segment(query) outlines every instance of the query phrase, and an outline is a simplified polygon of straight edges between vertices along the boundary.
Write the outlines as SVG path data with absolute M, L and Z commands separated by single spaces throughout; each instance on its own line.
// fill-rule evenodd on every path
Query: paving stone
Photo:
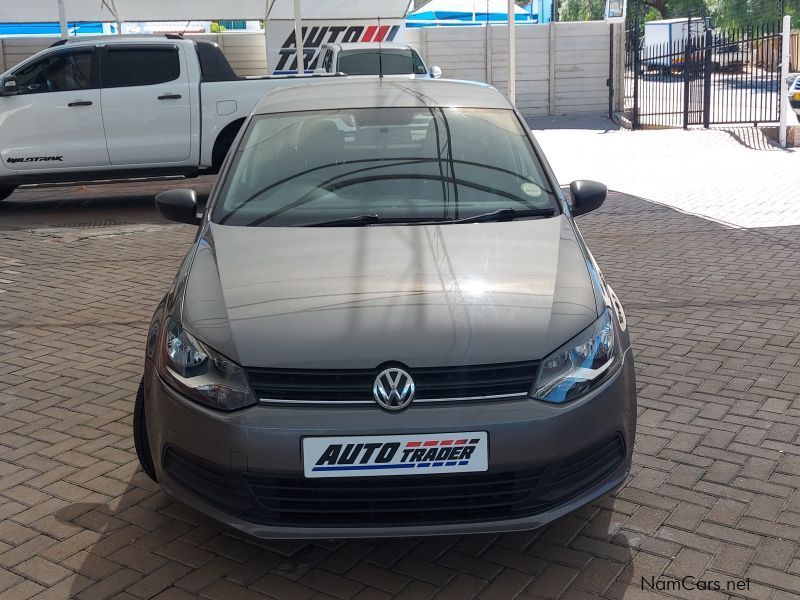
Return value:
M 479 597 L 485 600 L 500 600 L 517 596 L 528 584 L 533 578 L 528 574 L 509 568 L 504 570 L 480 592 Z M 542 590 L 546 591 L 558 585 L 559 576 L 563 576 L 563 573 L 555 572 L 548 576 L 541 585 Z M 556 565 L 552 566 L 559 571 L 566 568 L 574 574 L 574 570 Z

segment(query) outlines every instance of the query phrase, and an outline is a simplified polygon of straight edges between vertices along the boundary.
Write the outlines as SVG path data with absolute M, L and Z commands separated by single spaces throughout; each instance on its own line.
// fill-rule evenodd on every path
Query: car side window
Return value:
M 412 54 L 413 65 L 414 73 L 417 74 L 424 75 L 428 73 L 426 66 L 417 52 L 412 50 L 411 54 Z
M 93 57 L 94 53 L 92 49 L 52 53 L 22 68 L 14 73 L 18 88 L 18 94 L 31 94 L 83 90 L 93 88 L 91 75 Z
M 323 62 L 323 69 L 326 71 L 330 72 L 331 70 L 331 65 L 332 51 L 331 49 L 327 49 L 325 53 L 325 54 Z
M 121 47 L 109 47 L 104 58 L 101 78 L 102 88 L 129 87 L 153 85 L 174 81 L 180 77 L 180 62 L 177 47 L 132 48 L 119 46 Z

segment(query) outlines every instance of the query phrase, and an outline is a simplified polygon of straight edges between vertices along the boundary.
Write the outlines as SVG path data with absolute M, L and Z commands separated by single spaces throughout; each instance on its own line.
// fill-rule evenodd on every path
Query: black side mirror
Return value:
M 16 80 L 13 76 L 9 76 L 3 80 L 0 84 L 0 96 L 12 96 L 18 94 L 18 88 Z
M 587 180 L 575 180 L 570 185 L 570 192 L 572 199 L 572 216 L 575 217 L 592 211 L 600 207 L 606 199 L 607 193 L 607 187 L 603 184 L 595 181 Z
M 155 201 L 156 207 L 161 216 L 172 221 L 196 225 L 200 223 L 202 219 L 197 217 L 197 195 L 195 191 L 191 189 L 174 189 L 160 193 L 156 196 Z

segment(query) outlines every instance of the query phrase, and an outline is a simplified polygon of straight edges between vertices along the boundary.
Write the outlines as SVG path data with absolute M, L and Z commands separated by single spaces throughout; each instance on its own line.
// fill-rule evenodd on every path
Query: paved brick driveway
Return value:
M 132 399 L 139 378 L 146 324 L 193 237 L 193 227 L 165 224 L 152 211 L 149 193 L 165 184 L 23 191 L 0 208 L 0 598 L 39 598 L 344 598 L 563 599 L 664 597 L 642 588 L 642 577 L 663 588 L 672 577 L 691 576 L 721 582 L 723 591 L 668 591 L 669 598 L 728 598 L 727 581 L 749 586 L 737 596 L 776 600 L 800 597 L 800 446 L 800 228 L 734 229 L 643 200 L 614 193 L 601 211 L 580 219 L 582 229 L 605 274 L 626 305 L 637 357 L 640 415 L 633 475 L 624 490 L 542 530 L 526 534 L 375 541 L 266 542 L 245 537 L 171 501 L 137 469 L 130 432 Z

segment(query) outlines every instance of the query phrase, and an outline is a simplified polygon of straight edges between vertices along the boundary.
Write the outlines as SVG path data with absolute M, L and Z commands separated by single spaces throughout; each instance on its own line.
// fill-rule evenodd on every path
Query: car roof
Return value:
M 413 50 L 412 46 L 406 43 L 392 42 L 349 42 L 345 43 L 339 42 L 333 43 L 325 43 L 321 46 L 331 48 L 336 48 L 340 51 L 361 50 L 381 49 L 384 50 Z
M 254 114 L 263 114 L 347 108 L 406 107 L 449 107 L 511 109 L 511 105 L 505 96 L 492 86 L 483 83 L 442 79 L 410 79 L 404 76 L 393 77 L 362 76 L 348 77 L 295 78 L 278 88 L 266 94 L 255 108 Z
M 361 50 L 370 50 L 374 49 L 389 50 L 412 50 L 411 46 L 407 44 L 394 42 L 368 42 L 366 43 L 361 42 L 357 43 L 342 43 L 338 44 L 340 51 Z
M 79 47 L 88 45 L 93 46 L 101 43 L 128 44 L 160 44 L 195 43 L 195 40 L 190 40 L 177 35 L 170 34 L 166 35 L 162 34 L 132 34 L 128 35 L 114 35 L 86 36 L 66 38 L 57 41 L 50 45 L 50 47 Z

